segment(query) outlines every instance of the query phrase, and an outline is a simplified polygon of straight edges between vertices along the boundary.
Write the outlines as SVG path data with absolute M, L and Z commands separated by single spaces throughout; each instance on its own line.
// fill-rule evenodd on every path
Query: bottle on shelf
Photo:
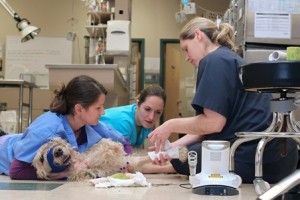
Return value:
M 107 12 L 107 4 L 106 0 L 102 0 L 101 5 L 101 12 Z
M 105 42 L 104 38 L 100 37 L 99 38 L 96 45 L 95 50 L 95 64 L 105 64 L 105 54 L 104 56 L 105 48 Z
M 106 11 L 109 12 L 110 12 L 110 2 L 107 0 L 106 5 Z

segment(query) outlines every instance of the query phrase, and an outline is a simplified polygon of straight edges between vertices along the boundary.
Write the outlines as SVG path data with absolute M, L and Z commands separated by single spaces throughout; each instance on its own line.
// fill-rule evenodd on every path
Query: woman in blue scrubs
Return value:
M 13 179 L 25 179 L 23 180 L 37 179 L 36 170 L 31 164 L 32 161 L 39 148 L 50 140 L 55 137 L 59 137 L 66 140 L 76 149 L 80 152 L 83 152 L 103 138 L 110 138 L 115 141 L 120 142 L 126 145 L 126 141 L 120 133 L 106 125 L 98 121 L 99 117 L 104 113 L 104 104 L 107 91 L 98 81 L 88 76 L 81 75 L 72 79 L 66 86 L 62 85 L 54 91 L 55 96 L 50 106 L 50 111 L 43 114 L 31 123 L 24 133 L 20 134 L 9 134 L 0 137 L 0 174 L 4 174 L 8 175 Z M 60 179 L 68 176 L 70 171 L 67 170 L 51 174 L 50 179 Z M 87 167 L 86 163 L 77 163 L 77 167 Z
M 244 60 L 235 53 L 235 48 L 234 39 L 235 35 L 232 26 L 226 23 L 216 23 L 206 18 L 196 17 L 186 24 L 183 28 L 180 34 L 180 45 L 186 57 L 186 61 L 192 63 L 198 70 L 196 86 L 196 92 L 192 104 L 196 114 L 194 117 L 172 119 L 165 122 L 154 130 L 149 136 L 150 141 L 156 144 L 156 151 L 164 149 L 164 145 L 167 138 L 173 133 L 185 133 L 187 135 L 172 143 L 171 146 L 187 146 L 189 150 L 194 150 L 198 152 L 198 161 L 201 161 L 201 141 L 206 140 L 227 140 L 232 144 L 237 138 L 235 132 L 258 132 L 263 131 L 268 127 L 272 117 L 270 106 L 271 95 L 266 93 L 261 93 L 248 92 L 242 89 L 242 84 L 239 78 L 239 67 L 244 64 Z M 263 160 L 263 179 L 270 183 L 275 183 L 295 170 L 298 158 L 296 142 L 291 139 L 287 139 L 287 147 L 285 156 L 281 156 L 281 144 L 278 139 L 274 139 L 266 145 Z M 240 175 L 244 183 L 252 183 L 255 177 L 255 154 L 257 145 L 257 141 L 242 143 L 235 153 L 235 172 Z M 189 167 L 187 162 L 181 163 L 177 160 L 172 160 L 170 164 L 160 166 L 158 165 L 143 169 L 142 172 L 177 172 L 183 174 L 189 175 Z M 201 164 L 197 164 L 197 173 L 201 173 Z

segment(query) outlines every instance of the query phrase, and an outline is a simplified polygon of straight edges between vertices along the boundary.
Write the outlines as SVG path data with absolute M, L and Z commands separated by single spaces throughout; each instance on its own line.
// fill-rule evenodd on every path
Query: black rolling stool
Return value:
M 275 138 L 292 138 L 300 145 L 300 129 L 296 123 L 293 116 L 293 112 L 296 108 L 294 101 L 295 97 L 287 97 L 287 93 L 293 93 L 300 92 L 300 61 L 280 61 L 278 62 L 261 62 L 253 63 L 241 66 L 240 77 L 245 89 L 249 91 L 273 93 L 277 93 L 281 96 L 271 100 L 271 110 L 273 113 L 273 120 L 270 126 L 263 132 L 239 132 L 235 134 L 239 137 L 234 143 L 231 148 L 230 157 L 229 170 L 234 173 L 234 154 L 239 145 L 245 142 L 255 140 L 259 140 L 255 157 L 255 180 L 253 180 L 256 192 L 261 196 L 257 199 L 265 200 L 273 199 L 299 184 L 300 182 L 300 170 L 298 170 L 289 176 L 285 178 L 273 187 L 270 189 L 270 184 L 262 179 L 262 161 L 264 149 L 268 142 Z

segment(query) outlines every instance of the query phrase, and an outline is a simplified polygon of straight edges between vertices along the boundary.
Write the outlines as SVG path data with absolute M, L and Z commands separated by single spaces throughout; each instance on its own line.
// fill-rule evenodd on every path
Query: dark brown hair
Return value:
M 55 96 L 53 100 L 50 105 L 50 111 L 55 112 L 62 114 L 74 114 L 74 105 L 79 104 L 85 108 L 87 108 L 96 101 L 101 94 L 107 94 L 107 91 L 102 84 L 101 84 L 96 80 L 88 76 L 84 75 L 80 75 L 72 79 L 67 85 L 61 84 L 54 92 Z
M 138 106 L 139 106 L 145 101 L 147 97 L 152 96 L 157 96 L 161 98 L 164 102 L 165 105 L 166 101 L 166 95 L 164 90 L 158 85 L 150 85 L 148 86 L 142 90 L 137 98 L 138 100 Z

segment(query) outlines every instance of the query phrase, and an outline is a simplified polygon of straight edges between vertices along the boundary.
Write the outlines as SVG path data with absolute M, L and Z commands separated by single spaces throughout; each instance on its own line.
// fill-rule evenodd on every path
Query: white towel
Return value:
M 160 155 L 163 155 L 164 158 L 167 154 L 170 158 L 174 159 L 178 159 L 179 157 L 179 147 L 177 147 L 171 148 L 169 140 L 166 140 L 165 145 L 165 151 L 160 151 L 156 153 L 155 152 L 155 151 L 148 152 L 148 156 L 149 156 L 151 160 L 155 160 L 155 158 L 160 159 Z
M 145 177 L 141 172 L 140 172 L 133 173 L 125 173 L 124 175 L 128 177 L 128 179 L 122 179 L 114 178 L 111 176 L 98 178 L 96 179 L 91 179 L 89 182 L 97 188 L 101 188 L 118 187 L 131 187 L 129 186 L 136 187 L 138 186 L 143 187 L 147 187 L 151 186 L 151 183 L 148 182 Z

